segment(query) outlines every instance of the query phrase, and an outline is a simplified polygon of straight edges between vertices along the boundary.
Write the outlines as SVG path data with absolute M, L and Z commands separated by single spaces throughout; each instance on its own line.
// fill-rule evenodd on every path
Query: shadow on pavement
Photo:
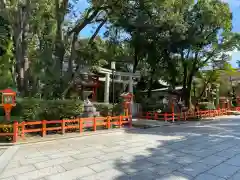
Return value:
M 133 146 L 131 149 L 131 141 L 129 141 L 128 149 L 124 150 L 128 155 L 116 161 L 115 166 L 119 174 L 115 179 L 118 180 L 124 180 L 128 179 L 135 180 L 151 180 L 155 179 L 164 180 L 190 180 L 194 179 L 199 180 L 205 180 L 207 177 L 212 180 L 221 178 L 211 174 L 204 175 L 204 173 L 220 164 L 230 157 L 224 157 L 220 155 L 225 153 L 227 151 L 233 151 L 232 155 L 240 154 L 240 119 L 236 118 L 232 119 L 225 119 L 220 121 L 192 123 L 186 124 L 168 126 L 155 128 L 130 130 L 130 131 L 126 130 L 126 133 L 139 136 L 139 141 L 133 143 L 139 143 L 139 146 Z M 229 149 L 234 146 L 235 149 Z M 216 159 L 210 159 L 214 157 Z

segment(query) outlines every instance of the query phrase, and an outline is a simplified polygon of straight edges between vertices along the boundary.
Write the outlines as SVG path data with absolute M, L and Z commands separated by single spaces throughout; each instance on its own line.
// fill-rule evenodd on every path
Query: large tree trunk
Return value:
M 59 76 L 60 80 L 62 77 L 62 71 L 63 63 L 64 59 L 65 49 L 63 41 L 63 30 L 62 28 L 65 14 L 67 6 L 68 0 L 63 0 L 61 3 L 59 0 L 55 0 L 55 14 L 57 26 L 56 30 L 55 43 L 55 54 L 54 52 L 55 58 L 55 71 Z
M 76 52 L 75 45 L 78 39 L 78 35 L 79 34 L 75 33 L 74 32 L 72 41 L 71 46 L 71 52 L 70 57 L 68 61 L 68 71 L 67 69 L 68 73 L 68 78 L 70 78 L 73 73 L 73 60 L 75 60 L 76 56 Z
M 187 65 L 185 61 L 181 61 L 183 62 L 184 71 L 183 88 L 183 96 L 185 103 L 185 107 L 190 108 L 191 104 L 191 93 L 193 77 L 195 76 L 197 71 L 198 71 L 197 62 L 198 64 L 198 52 L 196 52 L 195 55 L 191 69 L 192 70 L 188 73 L 187 69 L 190 68 L 188 63 Z
M 17 86 L 18 90 L 22 96 L 26 96 L 28 89 L 28 73 L 29 69 L 28 50 L 28 39 L 27 39 L 29 28 L 29 20 L 30 8 L 30 4 L 29 0 L 27 0 L 25 5 L 19 5 L 17 10 L 15 14 L 15 17 L 16 21 L 13 26 L 15 50 L 16 65 L 17 81 Z
M 155 73 L 156 69 L 153 69 L 151 73 L 151 75 L 149 83 L 148 92 L 147 97 L 150 98 L 151 98 L 152 94 L 152 90 L 153 86 L 152 88 L 153 82 L 153 77 Z

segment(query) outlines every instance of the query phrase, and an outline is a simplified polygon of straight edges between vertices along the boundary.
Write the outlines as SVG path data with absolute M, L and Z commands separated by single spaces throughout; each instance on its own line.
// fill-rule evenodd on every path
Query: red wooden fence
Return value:
M 44 136 L 47 135 L 47 131 L 60 131 L 63 135 L 67 130 L 72 129 L 79 130 L 79 133 L 82 133 L 85 128 L 92 128 L 93 131 L 97 131 L 97 127 L 104 127 L 110 129 L 112 125 L 118 126 L 120 129 L 124 125 L 132 126 L 132 120 L 131 116 L 117 116 L 113 117 L 107 116 L 109 117 L 101 117 L 81 118 L 65 120 L 48 120 L 50 121 L 45 120 L 39 121 L 23 122 L 19 123 L 15 121 L 11 124 L 0 124 L 0 128 L 13 128 L 12 132 L 6 133 L 0 133 L 0 136 L 11 136 L 14 142 L 16 142 L 19 136 L 24 139 L 26 133 L 39 132 Z M 216 110 L 205 110 L 193 112 L 170 113 L 146 112 L 141 115 L 141 118 L 156 120 L 170 121 L 174 122 L 176 120 L 185 120 L 197 118 L 214 117 L 216 116 L 227 115 L 227 111 L 231 109 L 220 109 Z M 59 124 L 55 127 L 49 127 L 50 124 Z M 28 127 L 32 125 L 38 125 L 39 127 L 30 128 Z M 240 111 L 240 107 L 237 107 L 232 110 Z
M 12 136 L 13 142 L 16 142 L 19 136 L 24 139 L 26 133 L 39 132 L 41 132 L 42 136 L 46 135 L 48 131 L 61 131 L 62 134 L 64 134 L 66 130 L 72 129 L 79 130 L 79 133 L 82 133 L 85 128 L 92 128 L 93 131 L 96 131 L 98 126 L 104 127 L 108 129 L 110 129 L 112 125 L 118 126 L 120 128 L 124 125 L 128 125 L 130 128 L 132 125 L 132 120 L 131 116 L 117 116 L 113 117 L 107 116 L 109 117 L 99 117 L 81 118 L 65 120 L 48 120 L 50 121 L 45 120 L 39 121 L 23 122 L 19 123 L 15 121 L 11 124 L 2 124 L 1 123 L 0 128 L 11 128 L 13 129 L 11 133 L 0 133 L 0 136 Z M 53 127 L 49 127 L 48 125 L 50 124 L 57 124 L 60 126 Z M 39 127 L 30 128 L 28 127 L 32 125 L 39 125 Z M 68 124 L 71 123 L 73 124 Z
M 174 122 L 176 120 L 185 120 L 197 118 L 215 117 L 216 116 L 227 115 L 227 112 L 231 109 L 220 109 L 216 110 L 204 110 L 192 112 L 188 111 L 190 112 L 174 113 L 164 113 L 152 112 L 154 111 L 142 113 L 142 115 L 140 115 L 140 118 L 155 120 L 172 121 Z M 240 111 L 240 107 L 236 107 L 231 110 Z

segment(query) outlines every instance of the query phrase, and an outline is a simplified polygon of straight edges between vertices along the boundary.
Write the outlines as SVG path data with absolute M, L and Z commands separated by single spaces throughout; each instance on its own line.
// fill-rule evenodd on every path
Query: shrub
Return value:
M 93 104 L 97 111 L 100 112 L 101 117 L 102 116 L 112 116 L 112 110 L 113 112 L 114 115 L 118 115 L 122 114 L 123 110 L 122 103 L 116 104 L 113 106 L 112 104 L 100 103 L 95 103 Z
M 83 102 L 79 100 L 45 100 L 33 98 L 18 98 L 16 107 L 12 108 L 11 117 L 15 117 L 10 120 L 25 121 L 48 120 L 49 120 L 72 119 L 77 117 L 83 113 Z M 113 110 L 115 115 L 117 115 L 121 114 L 122 110 L 122 105 L 120 104 L 115 105 L 113 109 L 113 104 L 97 103 L 92 104 L 95 106 L 97 111 L 100 112 L 100 116 L 105 116 L 112 115 L 112 108 Z M 2 108 L 0 111 L 0 117 L 4 118 L 4 111 Z M 2 120 L 0 119 L 0 121 L 4 121 Z
M 215 105 L 213 104 L 215 103 L 209 102 L 203 102 L 199 103 L 199 109 L 202 110 L 212 110 L 216 109 Z
M 164 106 L 161 100 L 155 99 L 157 98 L 153 98 L 147 99 L 146 98 L 141 102 L 142 110 L 143 112 L 152 111 L 162 110 L 162 111 L 164 110 Z
M 1 125 L 0 129 L 0 133 L 12 133 L 13 132 L 13 128 L 11 127 L 12 128 L 7 127 L 3 127 L 7 125 Z M 12 140 L 12 136 L 4 136 L 0 137 L 0 142 L 4 142 L 7 141 L 7 142 Z
M 20 120 L 30 121 L 41 120 L 56 120 L 76 117 L 82 113 L 83 111 L 83 102 L 78 100 L 46 100 L 31 98 L 25 98 L 21 99 L 17 99 L 17 106 L 12 109 L 11 117 L 12 116 L 18 116 Z M 2 117 L 3 115 L 4 117 L 4 112 L 3 110 L 0 112 Z
M 42 108 L 41 106 L 41 111 L 40 115 L 42 119 L 48 120 L 55 119 L 72 119 L 80 115 L 83 111 L 83 105 L 82 101 L 72 100 L 51 100 L 53 101 L 48 101 L 48 103 L 43 103 Z
M 113 104 L 99 103 L 93 103 L 93 104 L 96 109 L 96 111 L 100 112 L 100 115 L 103 116 L 107 116 L 111 115 L 113 106 L 111 105 Z

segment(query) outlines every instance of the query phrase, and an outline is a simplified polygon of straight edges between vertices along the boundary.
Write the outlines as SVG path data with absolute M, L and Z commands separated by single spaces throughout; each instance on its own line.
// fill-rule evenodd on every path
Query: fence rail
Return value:
M 235 107 L 237 108 L 227 109 L 207 110 L 204 110 L 192 112 L 171 113 L 160 113 L 151 111 L 149 112 L 142 113 L 140 116 L 140 118 L 155 120 L 172 121 L 174 122 L 176 120 L 187 120 L 195 118 L 203 118 L 219 116 L 223 115 L 227 115 L 230 110 L 240 111 L 240 107 Z
M 113 125 L 117 126 L 120 128 L 124 125 L 128 125 L 130 128 L 132 125 L 132 117 L 130 116 L 117 116 L 113 117 L 107 116 L 109 117 L 96 117 L 84 118 L 56 120 L 50 120 L 34 121 L 28 122 L 22 121 L 24 122 L 19 123 L 15 121 L 11 124 L 0 124 L 0 128 L 12 128 L 12 132 L 6 133 L 0 133 L 0 136 L 11 136 L 13 142 L 17 142 L 18 137 L 25 138 L 26 133 L 40 132 L 42 136 L 46 136 L 48 131 L 60 131 L 63 135 L 67 130 L 72 129 L 79 130 L 79 133 L 81 133 L 87 128 L 92 128 L 93 131 L 97 131 L 97 127 L 105 127 L 106 129 L 110 129 Z M 50 127 L 49 125 L 54 125 L 52 124 L 59 125 L 54 127 Z

